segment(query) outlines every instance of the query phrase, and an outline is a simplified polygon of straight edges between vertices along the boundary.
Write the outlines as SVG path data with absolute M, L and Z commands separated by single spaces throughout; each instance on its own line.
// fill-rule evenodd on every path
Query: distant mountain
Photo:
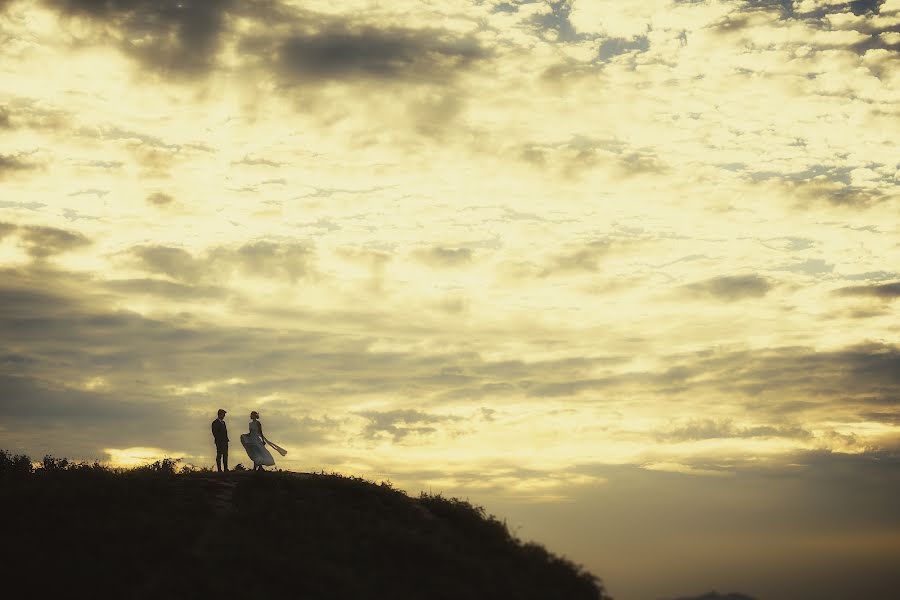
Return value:
M 124 471 L 48 458 L 35 470 L 27 458 L 0 454 L 0 509 L 4 521 L 0 560 L 7 584 L 20 583 L 25 591 L 15 598 L 76 597 L 147 598 L 157 599 L 230 597 L 237 593 L 256 598 L 318 600 L 412 599 L 609 600 L 601 583 L 589 572 L 533 543 L 523 543 L 510 534 L 505 524 L 465 501 L 427 494 L 415 499 L 389 486 L 334 474 L 317 474 L 232 472 L 224 476 L 208 472 L 176 472 L 174 461 L 161 461 L 147 467 Z
M 680 597 L 674 600 L 755 600 L 754 598 L 738 593 L 721 594 L 714 591 L 698 596 Z

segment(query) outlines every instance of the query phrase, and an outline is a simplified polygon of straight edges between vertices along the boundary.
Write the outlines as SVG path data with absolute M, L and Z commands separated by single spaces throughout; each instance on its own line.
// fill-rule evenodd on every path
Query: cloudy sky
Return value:
M 570 1 L 424 0 L 0 0 L 0 448 L 125 464 L 169 455 L 207 466 L 214 458 L 208 422 L 226 407 L 233 442 L 255 408 L 271 438 L 290 450 L 278 466 L 296 470 L 335 470 L 470 499 L 505 518 L 522 537 L 537 539 L 598 573 L 618 600 L 651 600 L 719 588 L 772 598 L 886 598 L 900 550 L 900 512 L 888 500 L 900 491 L 900 0 L 580 0 Z

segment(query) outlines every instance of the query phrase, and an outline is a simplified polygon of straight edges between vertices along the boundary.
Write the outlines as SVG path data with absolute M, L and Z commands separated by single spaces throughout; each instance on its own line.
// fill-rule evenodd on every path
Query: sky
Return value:
M 201 467 L 214 462 L 209 424 L 218 408 L 228 409 L 232 464 L 247 461 L 237 440 L 252 410 L 259 410 L 266 434 L 290 452 L 277 466 L 298 471 L 333 471 L 393 482 L 413 495 L 423 491 L 467 498 L 506 520 L 519 537 L 537 540 L 598 574 L 617 600 L 659 600 L 719 589 L 775 600 L 896 597 L 900 537 L 900 397 L 900 0 L 643 0 L 639 1 L 353 0 L 0 0 L 0 448 L 128 465 L 174 456 Z

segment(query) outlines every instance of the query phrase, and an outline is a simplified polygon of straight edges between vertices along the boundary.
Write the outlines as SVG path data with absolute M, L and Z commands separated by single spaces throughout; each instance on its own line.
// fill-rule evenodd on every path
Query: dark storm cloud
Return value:
M 333 21 L 315 31 L 295 34 L 284 38 L 249 40 L 244 47 L 251 52 L 274 52 L 280 72 L 290 80 L 302 81 L 313 80 L 367 79 L 442 84 L 448 82 L 458 72 L 487 57 L 489 53 L 472 37 L 458 37 L 450 32 L 436 29 L 410 29 L 399 27 L 378 28 L 370 25 Z
M 189 74 L 208 70 L 214 63 L 220 44 L 220 36 L 226 26 L 227 12 L 235 3 L 229 0 L 44 0 L 50 7 L 59 9 L 66 16 L 84 18 L 107 30 L 101 34 L 109 42 L 118 44 L 123 51 L 139 60 L 146 66 L 163 71 Z
M 871 297 L 886 300 L 892 300 L 900 297 L 900 281 L 883 284 L 844 287 L 835 291 L 836 294 L 844 296 L 854 296 Z
M 414 253 L 415 257 L 421 261 L 431 266 L 438 267 L 454 267 L 468 264 L 472 261 L 473 255 L 473 251 L 469 248 L 455 248 L 439 246 L 435 246 L 427 249 L 419 250 Z
M 0 128 L 11 128 L 10 112 L 6 106 L 0 106 Z M 2 10 L 2 6 L 0 6 L 0 10 Z
M 772 289 L 773 285 L 768 279 L 757 275 L 744 275 L 740 276 L 720 276 L 684 286 L 684 289 L 694 295 L 710 297 L 729 302 L 749 298 L 759 298 L 764 296 Z
M 280 72 L 288 81 L 363 78 L 417 82 L 444 83 L 456 72 L 487 56 L 487 52 L 470 36 L 461 37 L 442 29 L 414 29 L 396 26 L 379 26 L 359 20 L 316 13 L 277 2 L 217 0 L 66 0 L 60 2 L 44 1 L 67 16 L 86 19 L 100 27 L 100 40 L 113 44 L 151 69 L 185 75 L 201 74 L 214 68 L 225 37 L 231 36 L 238 41 L 242 54 L 265 69 Z M 233 18 L 245 19 L 270 32 L 243 38 L 229 27 Z

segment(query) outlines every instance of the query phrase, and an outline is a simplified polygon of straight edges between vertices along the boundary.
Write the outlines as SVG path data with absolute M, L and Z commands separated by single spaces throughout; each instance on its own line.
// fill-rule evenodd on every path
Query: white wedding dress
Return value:
M 268 450 L 261 436 L 261 427 L 257 420 L 251 420 L 249 424 L 249 433 L 240 435 L 241 442 L 247 452 L 249 457 L 255 465 L 271 466 L 275 465 L 274 459 Z

